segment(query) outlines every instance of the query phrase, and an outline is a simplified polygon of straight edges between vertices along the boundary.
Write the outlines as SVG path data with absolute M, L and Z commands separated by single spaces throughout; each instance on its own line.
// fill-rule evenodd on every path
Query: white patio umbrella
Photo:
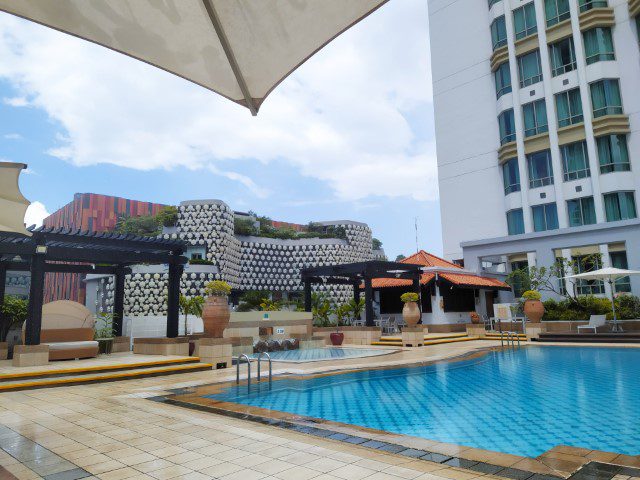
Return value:
M 595 280 L 606 281 L 609 283 L 611 292 L 611 299 L 613 315 L 613 322 L 612 331 L 617 332 L 621 332 L 623 331 L 620 325 L 618 324 L 613 294 L 614 291 L 613 284 L 617 279 L 632 275 L 636 275 L 640 274 L 640 271 L 622 269 L 611 267 L 607 267 L 601 269 L 568 276 L 564 278 L 583 280 Z
M 266 97 L 279 83 L 316 52 L 336 37 L 389 0 L 19 0 L 0 0 L 0 10 L 84 39 L 133 57 L 179 76 L 220 94 L 248 108 L 255 115 Z
M 28 235 L 32 234 L 26 230 L 24 223 L 24 219 L 26 211 L 30 203 L 22 194 L 19 187 L 19 175 L 27 167 L 24 163 L 0 162 L 0 231 L 5 232 L 13 232 Z

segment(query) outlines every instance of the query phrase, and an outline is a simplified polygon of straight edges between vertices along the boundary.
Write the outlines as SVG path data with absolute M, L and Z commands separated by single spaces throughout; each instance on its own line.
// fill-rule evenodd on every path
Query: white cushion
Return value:
M 82 348 L 97 347 L 99 342 L 95 341 L 71 341 L 69 342 L 62 342 L 44 343 L 44 345 L 48 345 L 50 350 L 66 350 Z

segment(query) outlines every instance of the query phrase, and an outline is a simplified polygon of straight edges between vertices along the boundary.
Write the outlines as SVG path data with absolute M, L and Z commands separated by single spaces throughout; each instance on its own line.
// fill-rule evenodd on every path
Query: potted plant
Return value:
M 345 320 L 349 314 L 351 310 L 349 304 L 341 304 L 334 309 L 333 312 L 336 316 L 336 332 L 331 332 L 330 337 L 333 346 L 339 346 L 343 344 L 344 338 L 344 333 L 339 331 L 339 327 L 345 324 Z
M 541 300 L 541 296 L 540 292 L 533 290 L 527 290 L 522 294 L 523 308 L 524 312 L 526 316 L 531 322 L 536 323 L 540 322 L 545 310 L 544 305 Z
M 11 295 L 5 297 L 4 302 L 0 306 L 0 360 L 4 360 L 8 358 L 9 348 L 6 339 L 11 328 L 21 325 L 26 319 L 28 314 L 27 309 L 28 304 L 27 300 Z
M 360 298 L 357 303 L 352 297 L 347 303 L 349 310 L 349 316 L 352 320 L 352 323 L 360 319 L 365 306 L 365 302 L 364 298 Z
M 208 283 L 204 286 L 207 297 L 204 304 L 202 314 L 205 336 L 217 338 L 222 338 L 225 329 L 228 325 L 230 318 L 230 312 L 228 304 L 228 296 L 231 292 L 231 288 L 229 284 L 223 281 L 216 280 Z
M 94 339 L 98 341 L 99 353 L 106 354 L 111 354 L 113 346 L 114 336 L 113 326 L 114 314 L 101 312 L 103 313 L 97 313 L 96 326 L 94 334 Z
M 407 292 L 402 294 L 400 298 L 404 305 L 402 313 L 405 324 L 409 327 L 415 327 L 420 319 L 420 311 L 417 303 L 419 299 L 419 295 L 414 292 Z
M 180 309 L 184 315 L 184 332 L 185 336 L 188 336 L 187 326 L 188 328 L 188 315 L 192 315 L 202 317 L 205 300 L 203 296 L 196 296 L 188 298 L 183 295 L 180 295 L 179 302 Z M 189 355 L 191 356 L 195 350 L 195 342 L 190 339 L 189 342 Z
M 478 324 L 480 321 L 480 317 L 476 311 L 471 311 L 469 314 L 470 319 L 472 324 Z

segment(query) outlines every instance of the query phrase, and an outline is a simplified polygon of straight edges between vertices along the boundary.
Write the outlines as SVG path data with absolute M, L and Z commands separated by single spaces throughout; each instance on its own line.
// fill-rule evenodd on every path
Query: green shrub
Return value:
M 542 298 L 540 292 L 533 290 L 528 290 L 524 292 L 523 291 L 522 298 L 525 300 L 539 300 Z
M 207 295 L 214 296 L 227 296 L 231 293 L 231 289 L 230 285 L 226 282 L 218 280 L 213 281 L 209 282 L 205 285 L 205 291 Z
M 211 261 L 205 259 L 193 258 L 194 259 L 190 259 L 188 263 L 194 265 L 213 265 L 215 264 Z
M 407 292 L 403 294 L 402 294 L 400 298 L 403 303 L 416 302 L 418 301 L 419 297 L 418 293 L 412 292 Z
M 173 206 L 166 206 L 157 213 L 156 218 L 160 224 L 166 227 L 172 227 L 176 225 L 178 218 L 178 211 L 177 207 Z
M 626 294 L 618 296 L 615 300 L 616 311 L 618 319 L 636 319 L 640 318 L 640 298 L 632 295 Z

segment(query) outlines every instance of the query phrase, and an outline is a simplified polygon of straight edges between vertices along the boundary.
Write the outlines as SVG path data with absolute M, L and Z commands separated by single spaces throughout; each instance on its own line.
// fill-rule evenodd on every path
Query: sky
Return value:
M 44 217 L 72 200 L 74 193 L 90 192 L 169 204 L 191 199 L 222 199 L 234 210 L 251 210 L 274 219 L 300 223 L 344 219 L 367 222 L 391 259 L 416 252 L 416 218 L 418 226 L 418 247 L 440 255 L 442 249 L 437 180 L 426 1 L 422 0 L 392 0 L 320 51 L 283 82 L 265 101 L 257 117 L 252 117 L 248 110 L 196 85 L 138 61 L 96 45 L 0 12 L 0 160 L 28 163 L 28 169 L 21 179 L 21 190 L 33 203 L 26 216 L 27 225 L 40 223 Z

